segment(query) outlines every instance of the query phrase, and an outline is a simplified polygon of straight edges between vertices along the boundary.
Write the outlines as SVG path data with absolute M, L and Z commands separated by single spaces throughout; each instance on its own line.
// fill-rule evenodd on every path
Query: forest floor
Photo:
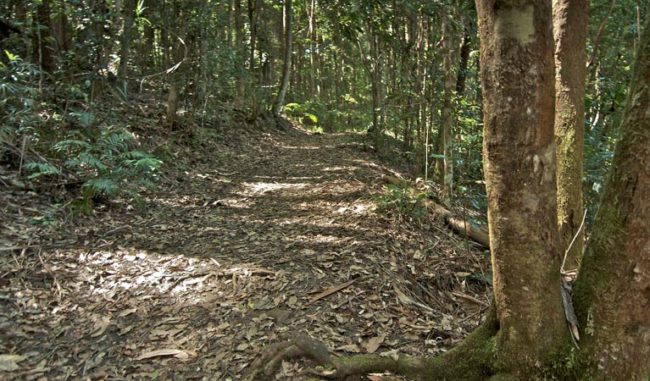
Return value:
M 428 215 L 419 221 L 386 207 L 387 193 L 381 177 L 400 173 L 379 161 L 357 133 L 314 135 L 302 130 L 281 131 L 274 128 L 255 128 L 243 125 L 204 135 L 198 145 L 170 147 L 169 159 L 178 165 L 166 168 L 156 189 L 145 193 L 143 200 L 118 199 L 98 206 L 92 215 L 71 219 L 53 209 L 51 195 L 4 188 L 0 198 L 2 225 L 0 236 L 0 379 L 29 379 L 48 380 L 89 379 L 128 380 L 133 379 L 238 380 L 264 346 L 296 332 L 305 332 L 324 343 L 336 354 L 397 352 L 433 356 L 454 345 L 480 323 L 489 303 L 488 252 L 453 234 L 443 223 Z M 283 363 L 276 379 L 303 380 L 308 362 Z

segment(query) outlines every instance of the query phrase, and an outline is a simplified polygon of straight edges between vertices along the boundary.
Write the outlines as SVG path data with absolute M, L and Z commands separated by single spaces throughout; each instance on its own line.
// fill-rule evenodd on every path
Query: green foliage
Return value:
M 94 197 L 114 197 L 122 193 L 133 194 L 142 186 L 151 186 L 153 181 L 157 179 L 157 171 L 162 162 L 151 155 L 137 149 L 136 141 L 132 133 L 120 128 L 107 128 L 94 138 L 84 138 L 78 131 L 74 131 L 65 139 L 54 144 L 52 150 L 63 162 L 65 172 L 81 182 L 81 194 L 85 204 Z M 31 171 L 30 178 L 62 174 L 61 170 L 49 163 L 36 162 L 26 164 L 26 169 Z M 83 204 L 80 209 L 87 209 Z
M 420 221 L 426 216 L 427 212 L 426 207 L 423 202 L 426 197 L 426 193 L 419 193 L 413 196 L 409 190 L 393 184 L 389 184 L 384 187 L 385 193 L 378 198 L 378 211 L 383 213 L 390 212 L 396 213 L 401 217 L 411 219 L 416 221 Z
M 9 65 L 0 65 L 0 145 L 15 145 L 18 139 L 24 134 L 30 132 L 34 134 L 43 123 L 43 119 L 38 114 L 39 106 L 39 96 L 37 88 L 40 73 L 36 66 L 25 62 L 19 57 L 5 51 L 10 60 Z
M 293 117 L 300 117 L 304 112 L 303 106 L 301 104 L 293 102 L 294 103 L 289 103 L 284 106 L 284 110 L 287 115 Z
M 318 135 L 322 135 L 324 132 L 323 128 L 319 126 L 309 126 L 308 128 L 313 134 Z
M 317 134 L 321 134 L 324 132 L 322 127 L 318 126 L 319 124 L 319 119 L 314 110 L 316 108 L 313 103 L 309 102 L 302 104 L 294 102 L 285 105 L 284 108 L 285 113 L 290 117 L 298 120 L 303 124 L 308 127 L 309 130 Z
M 309 113 L 305 113 L 303 117 L 303 123 L 311 126 L 319 124 L 318 123 L 318 118 L 316 115 Z

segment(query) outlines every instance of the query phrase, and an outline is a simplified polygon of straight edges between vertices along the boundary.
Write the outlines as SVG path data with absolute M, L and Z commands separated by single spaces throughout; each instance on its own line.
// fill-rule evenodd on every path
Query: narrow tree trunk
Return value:
M 234 0 L 234 8 L 233 12 L 234 14 L 235 36 L 235 50 L 237 53 L 237 62 L 238 70 L 235 87 L 235 103 L 240 107 L 243 103 L 243 99 L 245 91 L 245 67 L 244 63 L 245 57 L 243 46 L 244 42 L 244 30 L 241 12 L 242 11 L 241 0 Z
M 122 90 L 126 97 L 128 88 L 127 84 L 129 52 L 131 39 L 131 36 L 134 23 L 135 10 L 137 5 L 137 0 L 126 0 L 124 4 L 123 13 L 123 28 L 120 40 L 120 60 L 118 72 L 118 78 L 121 82 Z
M 452 34 L 448 15 L 443 15 L 442 33 L 443 53 L 443 71 L 444 81 L 443 88 L 444 90 L 442 112 L 442 127 L 443 161 L 443 198 L 446 205 L 450 206 L 453 193 L 453 152 L 452 129 L 453 122 L 452 117 L 452 96 L 454 81 L 452 70 Z
M 481 46 L 481 78 L 484 91 L 484 168 L 488 200 L 488 215 L 493 271 L 493 283 L 500 329 L 497 335 L 496 348 L 501 368 L 510 370 L 522 380 L 539 371 L 538 365 L 548 363 L 560 343 L 568 337 L 564 321 L 560 291 L 560 252 L 556 218 L 555 163 L 555 149 L 553 129 L 554 85 L 553 38 L 551 24 L 551 6 L 548 0 L 526 0 L 515 3 L 505 0 L 477 0 Z
M 459 60 L 459 67 L 457 75 L 456 86 L 456 92 L 459 96 L 464 94 L 469 63 L 469 58 L 471 47 L 471 36 L 469 28 L 469 25 L 465 25 L 460 49 Z M 468 21 L 465 23 L 469 23 Z
M 309 81 L 310 85 L 310 89 L 313 93 L 316 89 L 316 69 L 315 54 L 317 41 L 316 40 L 316 13 L 317 0 L 310 0 L 308 26 L 308 30 L 310 45 L 310 51 L 309 55 L 310 61 L 310 79 Z
M 66 0 L 60 0 L 55 7 L 55 10 L 53 14 L 52 25 L 52 33 L 56 39 L 57 45 L 57 52 L 67 52 L 70 48 L 69 24 L 68 22 L 66 6 Z
M 647 18 L 637 52 L 636 63 L 621 127 L 621 138 L 617 145 L 613 163 L 576 285 L 574 299 L 579 320 L 584 331 L 582 356 L 587 366 L 586 374 L 593 380 L 650 380 L 650 165 L 650 45 L 650 17 Z
M 256 117 L 259 111 L 258 107 L 256 83 L 255 68 L 255 54 L 257 42 L 258 25 L 257 20 L 257 14 L 260 4 L 260 0 L 248 0 L 248 14 L 250 35 L 249 68 L 249 85 L 252 117 Z
M 42 0 L 37 6 L 35 12 L 35 24 L 33 40 L 34 40 L 33 45 L 34 50 L 33 54 L 36 62 L 44 72 L 52 72 L 55 68 L 55 63 L 54 58 L 55 52 L 55 48 L 52 43 L 52 33 L 51 10 L 50 0 Z
M 584 102 L 586 71 L 586 46 L 588 14 L 588 0 L 554 0 L 553 11 L 555 42 L 556 86 L 555 117 L 555 137 L 557 153 L 557 180 L 558 224 L 562 248 L 566 250 L 574 236 L 578 235 L 567 258 L 566 269 L 578 267 L 583 252 L 584 230 L 577 231 L 581 224 L 583 212 L 582 182 L 583 172 L 584 116 L 585 111 Z
M 282 78 L 276 99 L 272 109 L 273 115 L 278 117 L 283 105 L 285 96 L 289 87 L 290 79 L 292 55 L 292 8 L 292 0 L 284 0 L 285 2 L 283 12 L 283 23 L 285 27 L 285 40 L 284 57 Z

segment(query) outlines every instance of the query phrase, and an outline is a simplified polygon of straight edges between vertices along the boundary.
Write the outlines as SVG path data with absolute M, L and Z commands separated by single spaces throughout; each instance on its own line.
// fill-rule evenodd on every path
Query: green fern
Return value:
M 82 191 L 85 196 L 89 196 L 91 197 L 95 196 L 104 195 L 110 197 L 116 196 L 119 192 L 120 188 L 118 184 L 114 179 L 108 178 L 93 178 L 86 180 L 82 186 Z
M 34 179 L 42 176 L 53 175 L 61 175 L 61 170 L 53 165 L 49 163 L 43 162 L 31 162 L 26 164 L 25 165 L 25 169 L 30 172 L 33 172 L 27 177 L 30 179 Z
M 75 151 L 86 150 L 92 149 L 91 144 L 85 141 L 78 140 L 73 139 L 63 140 L 57 143 L 52 147 L 55 152 L 67 153 Z

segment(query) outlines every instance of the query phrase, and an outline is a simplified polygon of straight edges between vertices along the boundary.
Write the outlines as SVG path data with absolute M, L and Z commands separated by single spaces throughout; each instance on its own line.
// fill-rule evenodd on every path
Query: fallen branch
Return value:
M 456 232 L 464 236 L 469 238 L 485 247 L 489 248 L 489 234 L 487 229 L 472 221 L 468 221 L 464 219 L 454 216 L 451 211 L 427 198 L 424 202 L 426 209 L 439 216 Z M 408 188 L 415 192 L 412 187 L 409 181 L 397 177 L 385 175 L 381 178 L 384 182 L 405 188 Z

